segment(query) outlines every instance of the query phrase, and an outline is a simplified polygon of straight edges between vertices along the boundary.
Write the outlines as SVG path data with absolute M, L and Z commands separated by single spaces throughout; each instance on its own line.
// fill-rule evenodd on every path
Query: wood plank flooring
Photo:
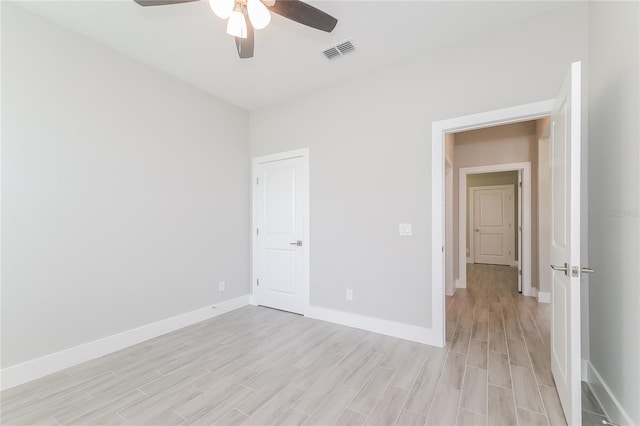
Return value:
M 549 307 L 515 292 L 515 269 L 507 267 L 470 265 L 468 273 L 469 288 L 447 298 L 447 347 L 442 349 L 319 321 L 276 310 L 250 306 L 177 331 L 1 393 L 1 424 L 164 425 L 219 424 L 224 425 L 334 425 L 495 425 L 560 425 L 565 421 L 549 370 Z

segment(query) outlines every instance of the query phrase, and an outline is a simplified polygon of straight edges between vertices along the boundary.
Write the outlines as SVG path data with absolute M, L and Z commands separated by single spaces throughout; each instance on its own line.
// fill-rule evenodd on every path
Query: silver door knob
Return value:
M 562 266 L 550 265 L 553 270 L 555 271 L 564 272 L 566 276 L 567 275 L 569 274 L 569 266 L 565 261 L 564 266 Z
M 581 269 L 581 273 L 594 273 L 595 271 L 594 269 L 586 267 L 582 267 Z
M 295 242 L 291 242 L 290 245 L 302 246 L 302 240 L 298 240 Z

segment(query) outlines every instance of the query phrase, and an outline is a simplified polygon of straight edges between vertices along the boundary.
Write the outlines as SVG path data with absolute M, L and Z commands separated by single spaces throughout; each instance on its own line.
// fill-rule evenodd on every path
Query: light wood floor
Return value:
M 565 423 L 549 368 L 549 307 L 516 294 L 513 268 L 475 265 L 468 268 L 469 289 L 457 291 L 454 297 L 447 298 L 447 331 L 450 341 L 446 348 L 441 349 L 311 319 L 271 309 L 250 306 L 177 331 L 4 392 L 1 396 L 1 424 L 136 424 L 141 425 L 216 424 L 308 424 L 451 425 L 456 424 L 559 425 Z

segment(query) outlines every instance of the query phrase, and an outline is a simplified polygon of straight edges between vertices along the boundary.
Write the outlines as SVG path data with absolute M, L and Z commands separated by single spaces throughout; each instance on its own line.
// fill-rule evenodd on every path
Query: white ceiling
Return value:
M 275 15 L 267 28 L 255 32 L 255 54 L 253 59 L 238 59 L 233 38 L 225 34 L 225 22 L 215 16 L 205 1 L 184 4 L 142 8 L 132 0 L 92 1 L 51 1 L 23 1 L 18 4 L 48 19 L 97 41 L 229 102 L 249 110 L 261 107 L 405 60 L 502 26 L 510 25 L 563 6 L 564 2 L 502 1 L 495 2 L 421 1 L 307 1 L 339 19 L 338 25 L 331 34 L 312 29 Z M 323 49 L 350 38 L 358 51 L 330 62 L 320 53 Z

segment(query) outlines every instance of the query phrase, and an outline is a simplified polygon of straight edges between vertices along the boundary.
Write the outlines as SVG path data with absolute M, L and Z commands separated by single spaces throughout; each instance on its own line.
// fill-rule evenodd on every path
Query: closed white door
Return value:
M 255 164 L 256 187 L 254 193 L 256 229 L 255 245 L 256 263 L 256 286 L 257 304 L 288 311 L 303 314 L 306 300 L 306 264 L 305 217 L 307 181 L 305 160 L 302 156 Z
M 581 268 L 580 257 L 580 197 L 581 103 L 581 64 L 577 62 L 572 64 L 570 72 L 563 85 L 552 114 L 551 131 L 551 197 L 552 207 L 551 240 L 552 292 L 551 369 L 568 425 L 581 424 L 581 396 L 580 281 Z
M 473 193 L 474 259 L 474 263 L 510 265 L 513 258 L 513 242 L 512 231 L 514 219 L 514 211 L 513 186 L 497 186 L 492 188 L 484 187 L 487 189 L 474 188 Z

